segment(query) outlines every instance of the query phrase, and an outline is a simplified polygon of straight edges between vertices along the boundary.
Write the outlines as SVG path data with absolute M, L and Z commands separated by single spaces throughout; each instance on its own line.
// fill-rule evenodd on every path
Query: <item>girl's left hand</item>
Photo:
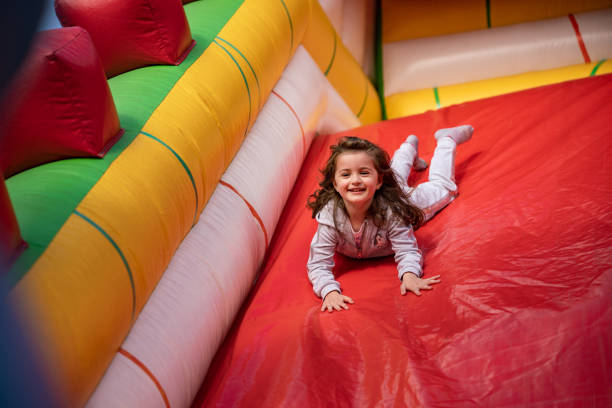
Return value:
M 407 272 L 402 275 L 402 283 L 400 288 L 401 292 L 401 295 L 405 295 L 409 291 L 413 292 L 415 295 L 419 296 L 421 295 L 420 290 L 430 290 L 432 289 L 431 285 L 436 284 L 440 282 L 440 274 L 429 278 L 424 279 L 420 278 L 416 275 L 410 272 Z

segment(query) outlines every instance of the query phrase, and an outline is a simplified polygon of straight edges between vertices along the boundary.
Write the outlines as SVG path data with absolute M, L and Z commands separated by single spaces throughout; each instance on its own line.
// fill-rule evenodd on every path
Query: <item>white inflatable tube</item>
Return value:
M 316 132 L 336 132 L 360 125 L 359 121 L 332 87 L 303 47 L 299 47 L 273 91 L 236 156 L 228 168 L 197 223 L 182 243 L 88 404 L 89 407 L 189 407 L 208 369 L 209 365 L 253 283 L 285 202 L 291 190 L 307 151 Z
M 468 82 L 572 65 L 585 62 L 585 56 L 581 50 L 578 36 L 569 17 L 558 18 L 462 33 L 387 43 L 383 47 L 385 96 L 414 90 Z M 576 14 L 575 18 L 588 55 L 592 62 L 612 57 L 612 8 L 598 11 Z

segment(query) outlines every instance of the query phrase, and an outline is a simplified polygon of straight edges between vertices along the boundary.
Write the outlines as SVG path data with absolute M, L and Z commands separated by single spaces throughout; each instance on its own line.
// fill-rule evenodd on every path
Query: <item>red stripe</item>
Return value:
M 578 24 L 573 14 L 569 14 L 568 16 L 575 32 L 577 40 L 585 61 L 585 63 L 590 63 L 591 61 L 590 57 L 587 50 L 582 37 L 580 31 Z
M 297 121 L 301 131 L 303 146 L 303 150 L 305 156 L 306 153 L 306 143 L 304 130 L 299 117 L 297 113 L 289 103 L 279 94 L 273 90 L 270 92 L 275 95 L 288 106 L 291 111 L 295 117 Z
M 233 186 L 226 182 L 220 179 L 219 183 L 227 187 L 239 196 L 245 203 L 249 209 L 260 225 L 264 234 L 265 242 L 265 247 L 266 253 L 268 248 L 268 236 L 267 231 L 263 222 L 263 221 L 255 209 L 242 194 L 239 193 Z
M 169 401 L 165 392 L 162 386 L 153 374 L 143 363 L 130 353 L 124 349 L 120 348 L 119 353 L 123 355 L 130 360 L 145 372 L 153 382 L 156 386 L 162 397 L 166 407 L 169 408 L 171 407 Z

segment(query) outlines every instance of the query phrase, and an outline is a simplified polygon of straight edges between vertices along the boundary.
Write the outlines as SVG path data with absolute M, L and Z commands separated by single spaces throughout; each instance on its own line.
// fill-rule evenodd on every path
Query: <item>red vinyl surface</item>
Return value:
M 250 407 L 453 407 L 476 406 L 503 407 L 612 407 L 612 103 L 612 75 L 603 75 L 463 104 L 415 116 L 387 121 L 343 133 L 369 138 L 392 153 L 411 132 L 419 136 L 422 157 L 432 159 L 435 129 L 469 123 L 475 127 L 473 139 L 458 148 L 456 172 L 460 193 L 457 199 L 415 233 L 425 258 L 424 276 L 441 275 L 442 282 L 420 297 L 410 294 L 402 297 L 393 258 L 355 261 L 338 255 L 335 273 L 345 293 L 356 301 L 347 312 L 322 312 L 305 273 L 309 244 L 317 226 L 304 202 L 316 187 L 322 166 L 337 135 L 318 138 L 313 144 L 280 221 L 258 281 L 211 366 L 193 406 Z M 411 185 L 425 180 L 426 172 L 411 177 Z

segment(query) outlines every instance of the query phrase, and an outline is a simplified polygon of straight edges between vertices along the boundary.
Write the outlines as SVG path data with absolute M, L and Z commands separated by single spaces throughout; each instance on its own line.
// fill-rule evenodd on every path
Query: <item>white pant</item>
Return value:
M 438 140 L 429 168 L 429 181 L 424 182 L 413 188 L 407 185 L 407 180 L 416 158 L 416 151 L 407 143 L 403 143 L 395 153 L 391 162 L 391 168 L 395 171 L 401 188 L 409 195 L 411 202 L 423 210 L 426 221 L 451 202 L 457 195 L 457 187 L 455 183 L 455 166 L 456 142 L 448 136 Z

